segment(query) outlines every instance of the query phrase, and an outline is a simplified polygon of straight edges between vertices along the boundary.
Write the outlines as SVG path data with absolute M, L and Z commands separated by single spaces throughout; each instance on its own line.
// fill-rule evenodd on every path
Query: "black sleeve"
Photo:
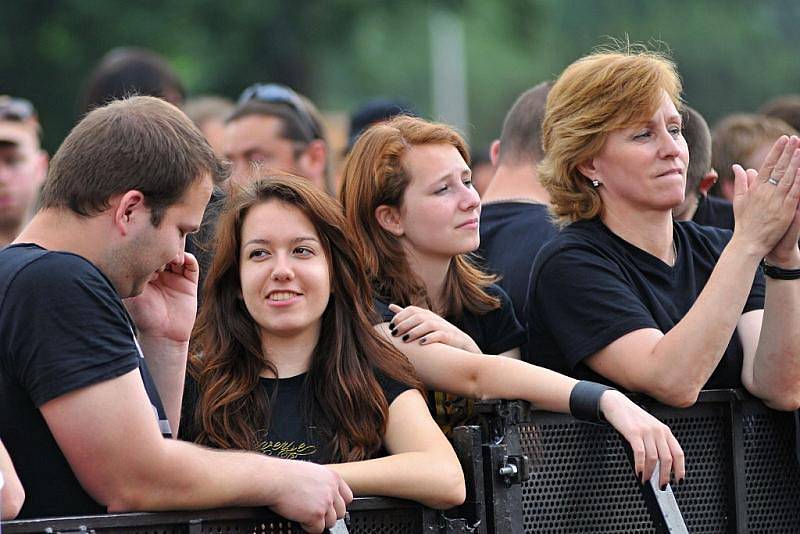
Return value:
M 187 371 L 185 381 L 181 409 L 180 426 L 179 428 L 178 439 L 191 442 L 195 441 L 199 433 L 196 427 L 194 414 L 199 400 L 199 388 L 197 383 Z
M 413 388 L 408 385 L 387 376 L 379 372 L 376 372 L 377 379 L 384 392 L 387 401 L 387 405 L 391 405 L 394 400 L 401 394 L 406 391 Z
M 499 285 L 494 284 L 488 288 L 487 292 L 500 300 L 501 307 L 490 312 L 481 318 L 481 327 L 484 331 L 483 336 L 485 341 L 480 348 L 485 354 L 500 354 L 509 350 L 523 346 L 526 340 L 525 330 L 521 325 L 515 314 L 512 302 L 507 293 Z
M 624 276 L 616 264 L 596 254 L 576 248 L 558 251 L 543 263 L 536 279 L 530 313 L 531 325 L 536 324 L 537 331 L 544 330 L 555 340 L 568 365 L 573 368 L 585 358 L 597 352 L 625 334 L 644 328 L 658 328 L 656 321 Z
M 24 268 L 10 285 L 0 315 L 6 326 L 7 339 L 1 341 L 7 344 L 17 379 L 26 390 L 37 407 L 53 399 L 72 391 L 121 376 L 138 368 L 139 353 L 122 303 L 110 284 L 91 264 L 76 256 L 54 253 L 45 255 Z
M 378 298 L 373 298 L 373 318 L 379 322 L 374 324 L 379 324 L 382 322 L 390 322 L 393 320 L 395 313 L 389 310 L 388 303 Z

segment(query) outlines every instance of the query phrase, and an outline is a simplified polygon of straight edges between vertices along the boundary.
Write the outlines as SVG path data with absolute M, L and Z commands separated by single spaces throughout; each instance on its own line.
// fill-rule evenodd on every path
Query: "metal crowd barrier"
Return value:
M 627 445 L 610 427 L 587 424 L 565 415 L 529 410 L 524 402 L 490 402 L 477 405 L 483 417 L 483 448 L 487 534 L 597 532 L 800 533 L 800 468 L 794 414 L 770 410 L 760 401 L 739 390 L 703 391 L 697 404 L 687 409 L 670 408 L 643 398 L 634 399 L 671 428 L 685 450 L 687 469 L 685 484 L 671 485 L 665 493 L 649 484 L 639 485 L 631 467 Z
M 233 508 L 190 512 L 136 513 L 60 518 L 9 521 L 2 524 L 2 534 L 43 533 L 49 534 L 110 533 L 141 534 L 220 534 L 224 533 L 275 534 L 299 534 L 303 532 L 297 524 L 284 519 L 265 508 Z M 348 517 L 331 530 L 331 534 L 437 534 L 446 532 L 454 534 L 464 531 L 449 530 L 444 517 L 439 512 L 409 501 L 384 498 L 356 498 L 349 508 Z
M 351 506 L 346 520 L 330 531 L 334 534 L 499 534 L 611 532 L 702 533 L 800 533 L 800 469 L 794 414 L 774 411 L 739 390 L 703 391 L 697 404 L 687 409 L 670 408 L 640 397 L 637 402 L 671 427 L 686 453 L 687 471 L 686 483 L 661 491 L 650 483 L 639 484 L 634 474 L 627 445 L 610 427 L 584 423 L 565 415 L 530 410 L 525 402 L 476 402 L 482 426 L 460 427 L 454 431 L 454 445 L 465 473 L 468 500 L 461 506 L 442 513 L 408 501 L 382 498 L 358 498 Z M 136 534 L 207 533 L 237 533 L 280 534 L 301 532 L 298 526 L 262 508 L 171 513 L 125 514 L 3 522 L 3 533 L 41 533 L 116 532 Z

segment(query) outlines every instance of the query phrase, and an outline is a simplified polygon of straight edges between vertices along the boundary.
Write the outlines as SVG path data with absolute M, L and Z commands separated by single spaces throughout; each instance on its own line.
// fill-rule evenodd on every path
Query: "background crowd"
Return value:
M 793 328 L 799 312 L 800 160 L 800 96 L 771 94 L 763 103 L 711 121 L 683 84 L 681 59 L 621 42 L 558 68 L 518 96 L 484 150 L 472 150 L 456 127 L 427 120 L 426 106 L 401 93 L 365 100 L 343 126 L 302 93 L 271 78 L 247 80 L 235 96 L 191 96 L 171 62 L 147 48 L 115 48 L 102 57 L 85 79 L 76 104 L 80 120 L 50 160 L 41 140 L 48 127 L 26 93 L 0 97 L 0 246 L 11 244 L 0 258 L 0 330 L 3 334 L 0 435 L 3 441 L 4 515 L 29 517 L 110 510 L 191 508 L 235 504 L 266 504 L 316 532 L 333 524 L 355 493 L 407 497 L 443 509 L 464 500 L 464 479 L 446 435 L 472 418 L 472 398 L 526 399 L 535 406 L 613 425 L 633 447 L 636 475 L 644 482 L 656 469 L 660 487 L 685 479 L 683 452 L 670 430 L 611 388 L 647 394 L 666 404 L 689 407 L 706 387 L 743 387 L 775 409 L 796 410 L 800 404 L 800 338 Z M 119 444 L 139 431 L 153 464 L 132 463 Z M 42 502 L 54 485 L 41 479 L 41 464 L 58 474 L 62 502 Z M 243 487 L 252 473 L 274 476 L 262 491 Z M 31 435 L 41 436 L 40 454 L 22 453 Z M 100 439 L 88 438 L 83 427 L 115 429 Z M 214 477 L 213 490 L 192 491 L 203 477 Z

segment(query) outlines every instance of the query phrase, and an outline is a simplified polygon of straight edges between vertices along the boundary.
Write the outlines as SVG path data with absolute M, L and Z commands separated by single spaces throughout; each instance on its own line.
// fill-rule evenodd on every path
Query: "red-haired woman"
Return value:
M 464 479 L 455 453 L 429 414 L 411 364 L 371 327 L 371 291 L 363 269 L 344 230 L 345 224 L 339 204 L 301 178 L 273 177 L 255 183 L 235 195 L 219 219 L 215 243 L 216 252 L 204 289 L 203 304 L 194 333 L 194 352 L 182 414 L 181 437 L 214 447 L 248 449 L 280 457 L 331 464 L 357 495 L 384 495 L 416 500 L 431 507 L 446 508 L 462 503 L 465 493 Z

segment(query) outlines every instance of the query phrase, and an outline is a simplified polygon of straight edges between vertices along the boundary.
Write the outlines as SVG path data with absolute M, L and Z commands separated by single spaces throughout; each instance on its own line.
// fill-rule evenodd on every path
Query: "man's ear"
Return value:
M 500 153 L 501 144 L 499 139 L 494 139 L 491 144 L 489 151 L 490 159 L 492 166 L 496 168 L 498 164 Z
M 715 169 L 712 168 L 704 175 L 699 184 L 698 188 L 698 192 L 706 197 L 709 191 L 718 180 L 718 175 Z
M 301 172 L 324 190 L 327 190 L 327 184 L 324 184 L 327 165 L 327 156 L 328 149 L 325 141 L 318 139 L 310 142 L 298 159 L 297 164 L 298 168 Z
M 144 200 L 144 196 L 139 190 L 130 190 L 112 200 L 111 208 L 114 226 L 119 229 L 120 233 L 125 236 L 129 233 L 132 227 L 145 217 L 149 219 L 150 215 L 150 211 L 145 205 Z
M 398 208 L 382 204 L 375 209 L 374 215 L 379 225 L 385 230 L 397 237 L 403 236 L 404 232 L 402 221 Z

